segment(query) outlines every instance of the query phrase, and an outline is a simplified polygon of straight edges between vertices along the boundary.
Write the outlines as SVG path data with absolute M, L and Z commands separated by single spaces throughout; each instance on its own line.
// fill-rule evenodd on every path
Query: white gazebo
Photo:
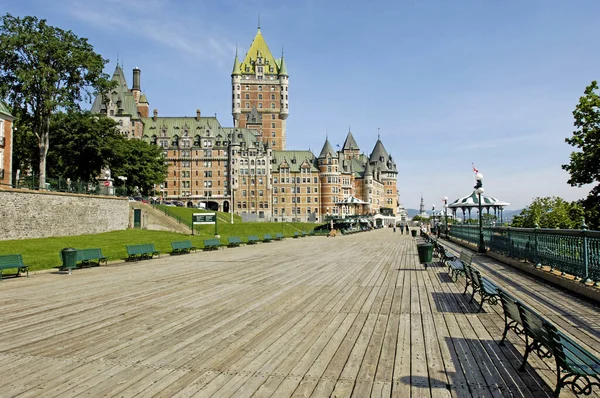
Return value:
M 468 213 L 470 219 L 471 217 L 471 209 L 475 208 L 479 209 L 479 200 L 477 191 L 474 191 L 469 195 L 458 199 L 447 206 L 452 212 L 455 218 L 457 210 L 462 210 L 463 216 L 463 222 L 466 218 L 465 214 Z M 492 210 L 494 215 L 499 219 L 501 224 L 503 222 L 502 218 L 503 208 L 511 204 L 499 200 L 493 197 L 481 194 L 481 205 L 482 209 L 486 209 L 488 214 L 491 214 L 490 209 Z
M 351 195 L 343 199 L 337 203 L 338 205 L 346 208 L 346 211 L 342 211 L 342 214 L 349 215 L 353 215 L 360 214 L 362 213 L 357 213 L 356 208 L 358 206 L 365 205 L 369 203 L 364 201 L 363 201 Z

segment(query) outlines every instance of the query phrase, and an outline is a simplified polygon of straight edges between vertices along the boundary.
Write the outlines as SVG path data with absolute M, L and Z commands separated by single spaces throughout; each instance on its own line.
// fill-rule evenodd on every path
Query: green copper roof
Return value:
M 287 68 L 285 62 L 283 55 L 282 53 L 282 56 L 280 60 L 279 61 L 279 75 L 282 76 L 288 76 Z
M 273 165 L 273 172 L 278 172 L 282 164 L 286 163 L 289 167 L 291 172 L 299 172 L 302 165 L 305 164 L 309 164 L 311 172 L 318 172 L 315 155 L 311 151 L 301 150 L 287 150 L 283 151 L 272 151 L 272 155 L 275 162 Z
M 142 93 L 139 100 L 140 103 L 148 103 L 148 101 L 146 95 Z
M 12 116 L 7 106 L 1 101 L 0 102 L 0 114 L 1 114 L 12 117 Z
M 343 150 L 359 150 L 359 148 L 351 132 L 349 131 L 345 141 L 343 145 Z
M 238 53 L 236 48 L 236 53 L 234 63 L 232 74 L 232 76 L 235 75 L 240 75 L 241 73 L 241 65 L 238 58 Z
M 263 37 L 259 28 L 255 37 L 244 59 L 238 69 L 240 74 L 255 74 L 255 62 L 259 57 L 263 57 L 264 74 L 268 75 L 271 74 L 279 75 L 279 66 L 268 47 Z M 271 66 L 273 67 L 273 72 L 269 71 Z
M 328 152 L 331 156 L 335 156 L 335 154 L 336 154 L 331 145 L 329 142 L 328 138 L 326 138 L 326 140 L 322 149 L 320 153 L 319 158 L 325 158 L 327 155 Z
M 119 115 L 118 113 L 113 116 L 127 115 L 136 120 L 139 119 L 137 108 L 133 95 L 128 87 L 124 74 L 120 66 L 117 65 L 113 74 L 112 80 L 117 82 L 117 86 L 108 94 L 115 105 L 119 101 L 121 101 L 121 105 L 122 113 Z M 104 113 L 105 111 L 103 102 L 101 96 L 97 96 L 95 99 L 91 109 L 91 113 Z
M 189 138 L 198 135 L 203 137 L 209 134 L 211 138 L 215 138 L 222 130 L 221 126 L 216 117 L 202 117 L 198 120 L 194 117 L 157 117 L 155 122 L 154 117 L 146 117 L 141 119 L 144 125 L 144 131 L 143 135 L 150 138 L 154 135 L 158 137 L 166 137 L 171 138 L 175 136 L 183 137 L 187 128 Z

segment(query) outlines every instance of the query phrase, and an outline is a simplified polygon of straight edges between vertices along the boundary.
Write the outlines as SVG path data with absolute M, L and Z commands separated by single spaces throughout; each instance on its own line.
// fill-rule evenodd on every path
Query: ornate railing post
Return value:
M 582 220 L 581 231 L 583 238 L 583 249 L 584 271 L 584 276 L 580 282 L 584 284 L 589 281 L 589 255 L 588 240 L 586 235 L 587 227 L 584 217 Z
M 513 243 L 511 237 L 511 228 L 509 225 L 507 228 L 507 234 L 508 242 L 507 249 L 508 257 L 513 257 Z
M 534 230 L 534 249 L 535 251 L 534 256 L 536 264 L 535 267 L 540 269 L 542 265 L 541 265 L 538 248 L 538 234 L 539 226 L 536 222 Z

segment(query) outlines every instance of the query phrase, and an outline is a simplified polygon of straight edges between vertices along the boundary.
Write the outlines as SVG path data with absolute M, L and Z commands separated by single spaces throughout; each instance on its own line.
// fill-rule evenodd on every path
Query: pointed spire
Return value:
M 326 157 L 328 153 L 333 156 L 335 153 L 327 137 L 326 140 L 322 149 L 320 153 L 319 158 L 324 158 Z
M 345 141 L 342 149 L 343 151 L 348 150 L 359 150 L 359 148 L 352 134 L 349 129 L 349 131 Z
M 284 58 L 283 51 L 283 47 L 282 50 L 282 55 L 280 61 L 279 77 L 280 76 L 289 76 L 287 70 L 287 69 Z
M 260 13 L 258 13 L 258 29 L 260 32 Z
M 236 45 L 236 51 L 233 69 L 232 74 L 232 76 L 239 75 L 241 75 L 241 65 L 238 58 L 238 50 Z

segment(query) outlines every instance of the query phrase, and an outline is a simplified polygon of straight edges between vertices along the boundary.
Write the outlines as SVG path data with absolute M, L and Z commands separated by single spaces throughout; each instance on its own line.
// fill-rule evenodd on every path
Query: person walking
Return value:
M 399 227 L 401 234 L 404 234 L 404 225 L 402 224 L 400 224 Z
M 409 225 L 407 224 L 406 223 L 405 227 L 407 235 L 409 234 L 410 230 L 409 229 Z

